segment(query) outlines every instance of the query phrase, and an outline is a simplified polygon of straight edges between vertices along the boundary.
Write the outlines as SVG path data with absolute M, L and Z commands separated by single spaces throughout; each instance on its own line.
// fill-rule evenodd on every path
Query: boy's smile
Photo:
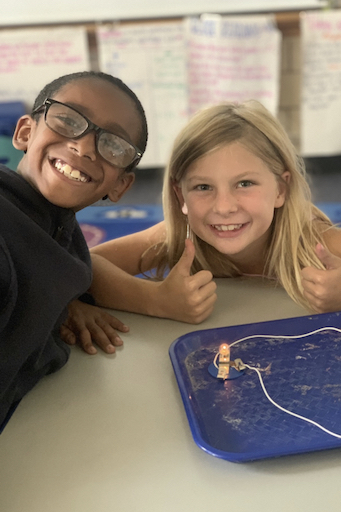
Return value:
M 134 181 L 134 175 L 114 166 L 98 153 L 94 131 L 90 131 L 79 138 L 67 138 L 51 130 L 44 121 L 44 111 L 36 122 L 27 115 L 16 134 L 18 142 L 27 146 L 18 149 L 26 149 L 26 153 L 18 167 L 18 172 L 22 175 L 53 204 L 72 209 L 76 211 L 95 202 L 108 194 L 111 200 L 117 201 Z M 60 102 L 75 108 L 86 116 L 94 123 L 106 130 L 110 131 L 137 145 L 141 124 L 137 110 L 131 98 L 117 87 L 103 80 L 87 78 L 69 83 L 56 93 L 54 99 Z
M 255 156 L 239 142 L 234 142 L 202 157 L 191 165 L 188 169 L 178 188 L 178 195 L 181 201 L 187 204 L 189 224 L 198 237 L 214 247 L 220 252 L 229 256 L 231 260 L 243 267 L 247 268 L 258 260 L 263 260 L 268 243 L 270 228 L 273 220 L 275 208 L 279 208 L 284 204 L 285 196 L 285 187 L 279 184 L 275 176 L 261 159 Z
M 64 162 L 59 159 L 54 160 L 52 164 L 58 171 L 69 179 L 73 180 L 74 181 L 79 181 L 85 183 L 89 182 L 90 181 L 90 177 L 84 173 L 78 170 L 71 167 L 71 166 Z

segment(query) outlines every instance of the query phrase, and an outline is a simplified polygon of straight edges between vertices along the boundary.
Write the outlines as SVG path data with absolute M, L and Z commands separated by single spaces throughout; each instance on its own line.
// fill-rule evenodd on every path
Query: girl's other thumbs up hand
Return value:
M 326 248 L 320 243 L 319 242 L 316 246 L 315 251 L 321 262 L 323 263 L 327 270 L 329 270 L 336 269 L 341 267 L 341 258 L 333 254 Z
M 311 267 L 306 267 L 301 270 L 302 284 L 305 295 L 314 310 L 319 313 L 331 312 L 341 310 L 341 258 L 333 254 L 325 247 L 319 243 L 315 249 L 317 255 L 325 267 L 325 271 Z

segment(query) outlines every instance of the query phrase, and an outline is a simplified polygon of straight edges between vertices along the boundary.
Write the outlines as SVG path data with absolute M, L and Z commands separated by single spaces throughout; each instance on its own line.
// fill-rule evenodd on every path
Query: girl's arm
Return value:
M 141 271 L 146 271 L 154 267 L 157 261 L 158 249 L 149 251 L 143 259 L 142 269 L 140 266 L 141 257 L 147 249 L 162 242 L 165 236 L 164 224 L 162 223 L 145 231 L 110 241 L 91 250 L 93 269 L 93 279 L 90 291 L 99 306 L 196 324 L 201 322 L 211 314 L 216 300 L 216 286 L 209 271 L 201 271 L 192 276 L 190 272 L 195 253 L 194 245 L 190 240 L 186 241 L 184 253 L 163 281 L 158 282 L 133 276 Z M 79 343 L 85 351 L 91 354 L 97 353 L 93 343 L 95 343 L 107 353 L 113 353 L 116 346 L 123 343 L 116 330 L 127 332 L 128 328 L 114 318 L 109 321 L 104 311 L 94 306 L 78 307 L 80 301 L 74 301 L 69 308 L 69 319 L 65 322 L 61 334 L 63 340 L 70 344 Z
M 191 323 L 199 323 L 209 316 L 212 311 L 216 298 L 216 285 L 213 281 L 211 271 L 201 271 L 191 276 L 190 271 L 195 253 L 194 245 L 188 239 L 183 255 L 164 280 L 158 282 L 147 279 L 142 279 L 129 274 L 99 254 L 92 254 L 93 272 L 93 279 L 90 290 L 97 304 L 102 307 L 121 310 Z M 137 266 L 134 270 L 134 255 L 126 254 L 126 260 L 121 265 L 135 274 Z M 130 250 L 134 252 L 133 245 L 129 243 Z M 149 263 L 143 270 L 152 268 Z
M 158 251 L 160 244 L 164 242 L 166 237 L 166 231 L 164 222 L 161 222 L 145 230 L 128 235 L 120 238 L 114 239 L 94 247 L 90 250 L 92 258 L 96 255 L 101 256 L 121 269 L 131 275 L 136 275 L 151 269 L 155 267 L 158 261 Z M 142 256 L 147 251 L 147 253 L 142 260 Z
M 163 297 L 159 297 L 159 283 L 144 279 L 133 277 L 139 273 L 148 271 L 157 265 L 159 247 L 166 237 L 164 221 L 145 230 L 106 242 L 91 249 L 91 254 L 93 269 L 93 279 L 90 291 L 98 305 L 104 307 L 160 317 L 169 317 L 169 312 L 165 307 Z

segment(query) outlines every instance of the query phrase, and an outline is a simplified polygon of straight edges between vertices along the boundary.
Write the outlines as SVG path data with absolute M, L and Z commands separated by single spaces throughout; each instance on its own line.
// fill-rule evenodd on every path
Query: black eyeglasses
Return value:
M 49 98 L 47 98 L 42 105 L 33 110 L 32 116 L 45 108 L 44 120 L 47 126 L 56 133 L 70 139 L 79 139 L 91 131 L 95 131 L 97 151 L 103 158 L 111 164 L 121 168 L 126 168 L 132 164 L 137 165 L 143 154 L 137 147 L 115 134 L 105 130 L 96 125 L 75 109 L 65 104 Z

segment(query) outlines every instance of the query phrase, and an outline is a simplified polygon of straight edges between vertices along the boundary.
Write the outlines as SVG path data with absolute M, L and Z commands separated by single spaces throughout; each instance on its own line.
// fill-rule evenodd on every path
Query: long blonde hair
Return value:
M 167 267 L 171 268 L 177 263 L 184 249 L 184 243 L 186 236 L 186 217 L 182 212 L 173 185 L 179 184 L 191 164 L 210 152 L 234 142 L 238 141 L 248 150 L 263 161 L 276 177 L 287 188 L 285 201 L 282 207 L 275 209 L 272 227 L 272 234 L 264 270 L 264 276 L 276 278 L 292 299 L 309 309 L 309 305 L 303 294 L 300 275 L 301 268 L 308 266 L 324 268 L 315 253 L 316 242 L 322 242 L 321 231 L 333 225 L 328 217 L 312 204 L 310 191 L 303 161 L 297 154 L 294 147 L 285 131 L 277 119 L 263 106 L 257 101 L 252 100 L 241 104 L 225 103 L 203 109 L 192 118 L 175 140 L 170 160 L 164 176 L 163 200 L 167 237 L 160 254 L 157 272 L 159 278 Z M 240 270 L 223 254 L 193 234 L 196 254 L 192 267 L 193 274 L 202 269 L 209 269 L 215 277 L 233 277 L 241 274 Z M 290 171 L 290 181 L 285 183 L 281 176 L 284 171 Z

